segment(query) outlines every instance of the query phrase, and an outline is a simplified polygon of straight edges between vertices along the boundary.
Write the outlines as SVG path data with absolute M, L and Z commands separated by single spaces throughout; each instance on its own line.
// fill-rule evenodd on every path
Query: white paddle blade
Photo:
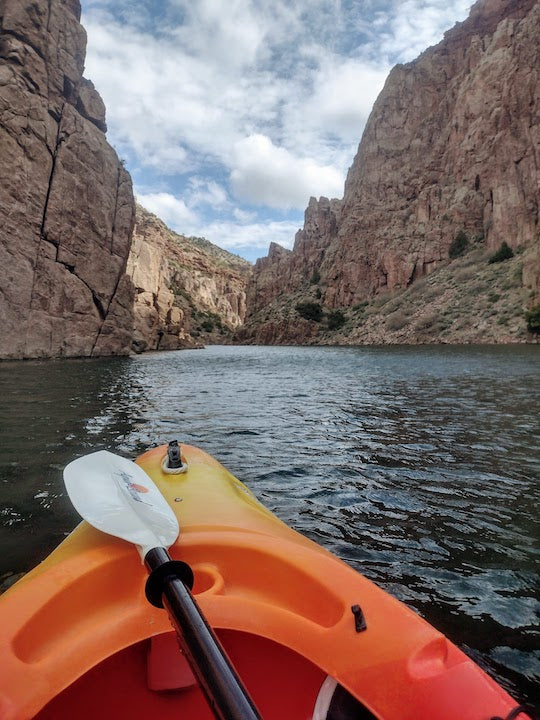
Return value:
M 69 496 L 75 508 L 86 521 L 101 531 L 136 544 L 143 559 L 147 552 L 154 547 L 171 547 L 180 532 L 176 516 L 150 477 L 136 463 L 106 451 L 99 451 L 74 460 L 64 469 L 64 481 Z

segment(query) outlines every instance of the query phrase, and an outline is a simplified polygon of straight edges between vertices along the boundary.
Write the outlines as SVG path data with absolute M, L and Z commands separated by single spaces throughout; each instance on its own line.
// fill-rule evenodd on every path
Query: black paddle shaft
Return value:
M 214 632 L 208 624 L 185 582 L 180 579 L 179 566 L 186 565 L 172 560 L 165 548 L 154 548 L 145 555 L 145 563 L 150 575 L 146 594 L 153 603 L 166 608 L 179 640 L 180 645 L 215 717 L 219 720 L 261 720 L 261 716 L 252 701 Z M 155 592 L 156 580 L 159 584 L 158 598 Z

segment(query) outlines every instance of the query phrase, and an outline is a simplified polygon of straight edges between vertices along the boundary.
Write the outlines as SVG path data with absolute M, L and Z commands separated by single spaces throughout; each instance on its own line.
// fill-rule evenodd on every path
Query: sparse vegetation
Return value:
M 310 284 L 317 284 L 319 283 L 321 278 L 320 275 L 319 271 L 316 269 L 313 274 L 310 280 Z
M 407 316 L 404 312 L 400 310 L 396 310 L 386 318 L 385 323 L 386 328 L 391 331 L 396 331 L 404 327 L 408 324 L 409 320 Z
M 195 305 L 192 295 L 183 288 L 171 282 L 170 289 L 174 293 L 176 301 L 180 299 L 180 298 L 184 298 L 193 309 Z
M 427 277 L 424 276 L 416 280 L 408 287 L 406 291 L 409 297 L 414 295 L 421 294 L 425 288 L 427 283 Z
M 429 302 L 440 296 L 442 292 L 442 288 L 435 283 L 431 282 L 428 282 L 425 288 L 424 292 L 422 296 L 424 302 Z
M 416 322 L 415 325 L 415 329 L 419 331 L 424 331 L 432 329 L 441 329 L 440 324 L 441 326 L 440 317 L 436 312 L 421 316 Z
M 322 320 L 323 314 L 322 308 L 320 304 L 315 302 L 307 301 L 309 302 L 298 303 L 295 308 L 299 315 L 305 319 L 316 322 L 320 322 Z
M 374 298 L 371 303 L 371 309 L 381 309 L 390 299 L 390 295 L 387 293 L 381 293 Z
M 488 258 L 488 263 L 491 264 L 502 262 L 513 257 L 514 253 L 511 247 L 504 240 L 497 251 Z
M 460 230 L 456 235 L 450 245 L 448 253 L 450 259 L 455 259 L 463 255 L 467 249 L 469 245 L 469 240 L 467 235 L 464 230 Z
M 473 267 L 462 267 L 454 273 L 454 278 L 458 284 L 462 284 L 467 282 L 471 280 L 477 273 L 477 268 Z
M 384 307 L 385 312 L 388 316 L 400 308 L 402 303 L 400 295 L 389 300 Z
M 198 324 L 196 329 L 199 331 L 203 331 L 210 333 L 216 330 L 220 332 L 224 330 L 221 317 L 216 313 L 209 311 L 194 311 L 194 318 L 197 318 L 199 324 Z

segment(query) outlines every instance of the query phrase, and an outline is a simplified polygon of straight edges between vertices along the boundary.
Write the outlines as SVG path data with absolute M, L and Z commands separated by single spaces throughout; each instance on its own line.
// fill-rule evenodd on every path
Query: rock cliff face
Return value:
M 503 241 L 522 252 L 522 281 L 538 301 L 539 284 L 540 82 L 540 4 L 535 0 L 481 0 L 475 4 L 468 19 L 447 32 L 442 42 L 424 52 L 415 62 L 394 67 L 375 105 L 345 184 L 343 200 L 311 199 L 306 211 L 304 228 L 297 235 L 292 253 L 285 254 L 273 248 L 269 256 L 256 264 L 253 283 L 248 292 L 251 327 L 246 336 L 272 342 L 273 331 L 267 323 L 278 328 L 274 342 L 296 341 L 295 323 L 275 322 L 270 313 L 262 314 L 262 308 L 282 304 L 287 293 L 311 292 L 308 284 L 316 278 L 320 303 L 327 308 L 351 308 L 379 294 L 400 291 L 449 262 L 449 249 L 458 232 L 464 231 L 471 246 L 482 245 L 486 253 L 496 250 Z
M 181 236 L 168 229 L 162 221 L 138 205 L 132 249 L 128 264 L 128 271 L 136 290 L 134 311 L 135 315 L 135 329 L 133 348 L 136 352 L 159 349 L 165 350 L 199 346 L 202 341 L 226 342 L 233 330 L 243 323 L 246 310 L 246 284 L 252 268 L 250 264 L 202 239 Z
M 134 204 L 130 177 L 107 142 L 104 104 L 91 83 L 82 77 L 87 37 L 80 23 L 79 0 L 0 0 L 0 265 L 3 271 L 0 275 L 0 358 L 108 355 L 128 353 L 132 335 L 132 286 L 125 273 L 134 217 Z

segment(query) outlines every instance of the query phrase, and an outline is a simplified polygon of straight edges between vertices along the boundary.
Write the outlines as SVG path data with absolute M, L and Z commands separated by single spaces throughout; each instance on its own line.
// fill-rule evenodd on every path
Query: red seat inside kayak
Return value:
M 133 645 L 104 660 L 68 687 L 38 713 L 37 720 L 104 720 L 124 718 L 139 720 L 157 717 L 182 717 L 197 720 L 212 720 L 213 716 L 198 686 L 192 682 L 190 672 L 180 651 L 173 633 L 168 633 L 154 641 L 148 640 Z M 234 665 L 265 720 L 297 720 L 301 718 L 311 718 L 318 693 L 326 675 L 310 661 L 284 646 L 252 634 L 223 629 L 218 635 Z
M 158 691 L 186 689 L 197 684 L 196 680 L 185 656 L 179 648 L 178 640 L 175 633 L 167 633 L 155 636 L 150 639 L 150 645 L 147 652 L 147 684 L 150 689 Z

